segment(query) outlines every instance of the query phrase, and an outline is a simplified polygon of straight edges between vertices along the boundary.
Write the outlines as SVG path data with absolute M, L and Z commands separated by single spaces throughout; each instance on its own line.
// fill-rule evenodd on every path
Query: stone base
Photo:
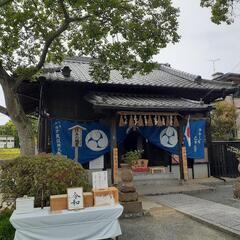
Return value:
M 119 190 L 124 193 L 135 192 L 136 192 L 136 188 L 132 186 L 120 186 L 120 189 Z
M 234 197 L 240 199 L 240 178 L 238 178 L 234 185 L 234 189 L 233 194 L 234 192 Z
M 143 213 L 142 202 L 140 201 L 134 201 L 132 202 L 121 202 L 121 204 L 124 208 L 123 213 L 123 215 L 128 214 L 141 214 Z
M 119 192 L 119 201 L 122 202 L 126 202 L 137 201 L 138 199 L 138 193 L 136 192 L 132 192 L 124 193 L 120 191 Z

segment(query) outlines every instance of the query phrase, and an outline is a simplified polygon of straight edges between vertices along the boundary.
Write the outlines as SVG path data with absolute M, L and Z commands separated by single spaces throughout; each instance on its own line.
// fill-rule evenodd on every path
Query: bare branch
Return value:
M 36 66 L 36 72 L 40 70 L 44 64 L 49 48 L 54 40 L 62 34 L 68 27 L 70 23 L 69 21 L 64 21 L 64 23 L 59 27 L 57 31 L 53 32 L 52 34 L 46 41 L 41 54 L 40 59 L 37 65 Z
M 4 81 L 9 81 L 13 79 L 10 77 L 10 76 L 3 67 L 2 65 L 2 61 L 0 59 L 0 82 L 2 83 Z
M 37 65 L 36 66 L 36 72 L 40 70 L 44 64 L 49 48 L 54 40 L 60 36 L 63 32 L 67 30 L 68 26 L 73 22 L 78 22 L 86 20 L 89 16 L 90 15 L 85 15 L 87 16 L 76 18 L 72 18 L 66 19 L 60 27 L 54 32 L 52 34 L 46 41 L 44 47 L 40 56 L 40 59 Z
M 69 18 L 69 13 L 68 13 L 65 5 L 63 0 L 58 0 L 58 2 L 63 12 L 65 18 L 67 21 L 70 17 Z
M 9 116 L 8 112 L 6 108 L 0 105 L 0 113 L 5 114 L 3 115 Z

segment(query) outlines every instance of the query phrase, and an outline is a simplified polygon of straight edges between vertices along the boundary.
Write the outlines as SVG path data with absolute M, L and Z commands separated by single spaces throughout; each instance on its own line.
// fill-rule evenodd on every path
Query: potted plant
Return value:
M 121 178 L 122 182 L 121 191 L 124 192 L 134 192 L 135 190 L 134 186 L 133 185 L 133 179 L 132 166 L 136 164 L 139 159 L 141 158 L 142 152 L 143 151 L 135 150 L 134 151 L 130 151 L 123 155 L 122 158 L 122 159 L 124 163 L 121 164 Z

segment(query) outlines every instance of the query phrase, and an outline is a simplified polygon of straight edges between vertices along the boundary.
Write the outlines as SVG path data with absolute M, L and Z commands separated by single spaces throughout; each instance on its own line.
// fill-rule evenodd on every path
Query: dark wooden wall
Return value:
M 236 177 L 240 176 L 240 174 L 238 171 L 238 161 L 235 154 L 227 150 L 229 146 L 232 146 L 236 148 L 240 149 L 240 141 L 213 141 L 210 145 L 210 160 L 209 158 L 211 175 L 217 177 Z

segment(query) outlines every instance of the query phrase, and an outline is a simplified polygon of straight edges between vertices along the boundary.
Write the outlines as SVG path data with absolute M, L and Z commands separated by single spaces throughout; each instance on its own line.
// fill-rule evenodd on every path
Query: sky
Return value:
M 169 63 L 174 68 L 201 76 L 204 78 L 211 79 L 211 76 L 214 72 L 211 60 L 219 59 L 215 63 L 215 71 L 224 73 L 229 72 L 233 72 L 240 73 L 240 46 L 239 42 L 240 36 L 240 18 L 236 18 L 234 24 L 230 25 L 223 24 L 219 25 L 213 24 L 210 19 L 211 15 L 209 9 L 203 8 L 200 7 L 200 0 L 173 0 L 175 6 L 180 7 L 179 28 L 179 33 L 181 36 L 180 42 L 174 45 L 169 45 L 153 58 L 160 63 Z M 0 113 L 0 125 L 7 122 L 9 119 Z M 1 86 L 0 88 L 0 105 L 5 105 Z

